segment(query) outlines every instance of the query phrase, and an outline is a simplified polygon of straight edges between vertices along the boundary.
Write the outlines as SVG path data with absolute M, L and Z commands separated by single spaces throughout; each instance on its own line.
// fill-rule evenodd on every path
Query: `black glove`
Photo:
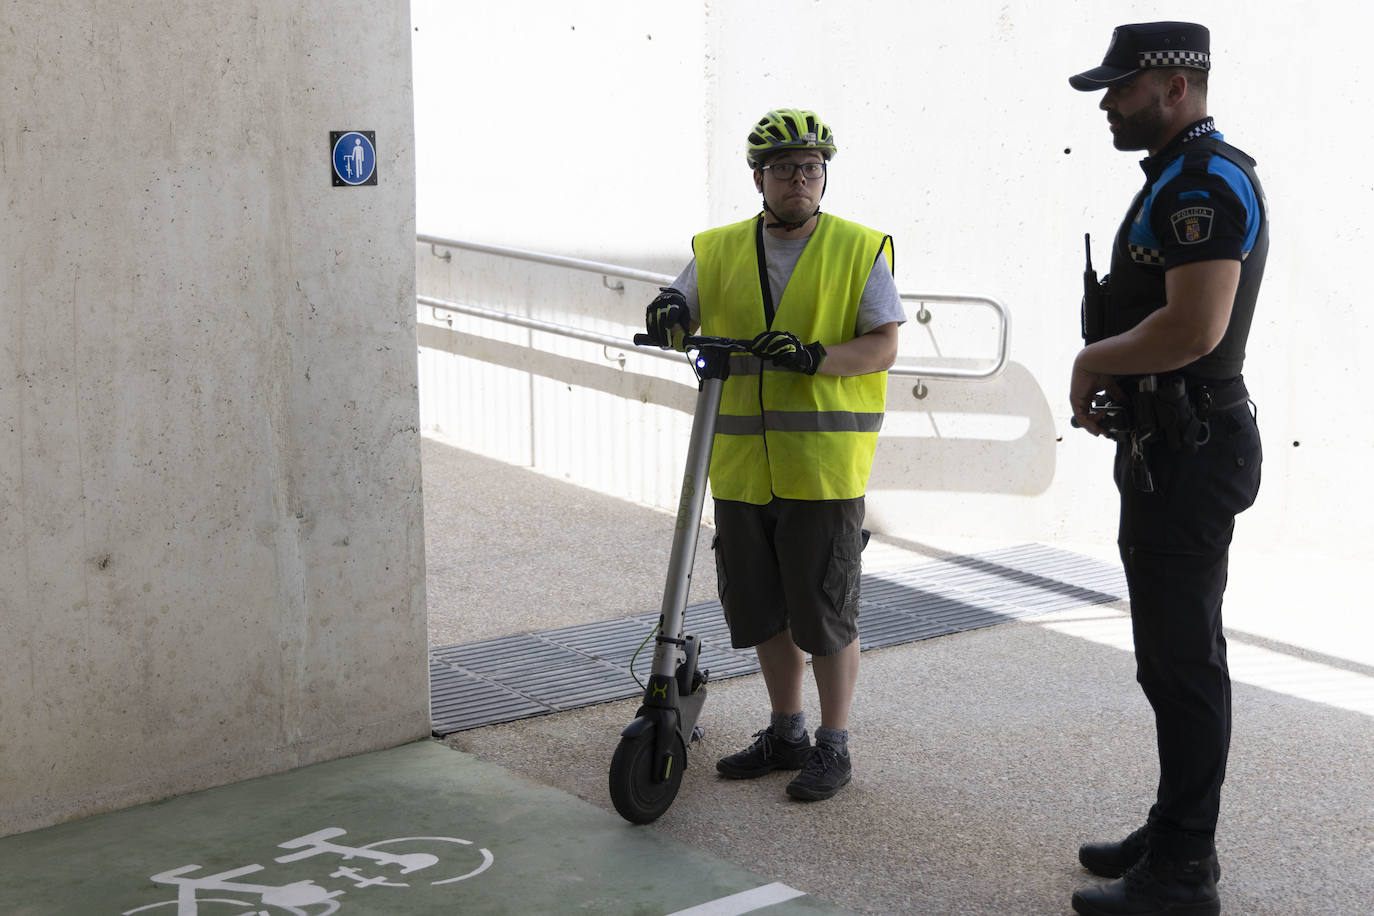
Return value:
M 658 346 L 681 348 L 682 337 L 689 331 L 690 313 L 684 296 L 673 287 L 661 288 L 661 293 L 646 307 L 646 331 Z
M 819 342 L 803 345 L 795 335 L 787 331 L 771 330 L 757 335 L 750 344 L 751 352 L 781 368 L 810 375 L 815 375 L 826 355 L 825 348 Z

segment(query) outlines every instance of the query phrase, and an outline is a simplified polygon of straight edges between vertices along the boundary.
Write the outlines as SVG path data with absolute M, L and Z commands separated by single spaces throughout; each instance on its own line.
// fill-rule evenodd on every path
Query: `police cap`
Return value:
M 1206 27 L 1193 23 L 1170 21 L 1122 25 L 1114 30 L 1102 65 L 1070 77 L 1069 81 L 1073 88 L 1083 91 L 1102 89 L 1125 80 L 1145 69 L 1158 68 L 1187 68 L 1210 70 L 1209 32 Z

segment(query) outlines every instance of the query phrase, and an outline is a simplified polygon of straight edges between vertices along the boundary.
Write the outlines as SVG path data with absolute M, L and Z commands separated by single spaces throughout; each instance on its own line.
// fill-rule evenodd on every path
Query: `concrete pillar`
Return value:
M 311 0 L 286 5 L 252 0 L 129 1 L 117 5 L 7 5 L 0 37 L 0 175 L 6 198 L 0 309 L 0 835 L 419 737 L 428 732 L 414 303 L 414 184 L 408 5 Z M 333 185 L 329 132 L 375 132 L 376 186 Z

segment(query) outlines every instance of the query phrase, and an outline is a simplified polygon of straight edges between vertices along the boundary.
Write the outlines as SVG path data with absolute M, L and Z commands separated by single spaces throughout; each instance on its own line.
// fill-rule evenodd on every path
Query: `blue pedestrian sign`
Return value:
M 331 131 L 330 136 L 333 183 L 334 187 L 377 185 L 377 169 L 375 145 L 375 131 Z

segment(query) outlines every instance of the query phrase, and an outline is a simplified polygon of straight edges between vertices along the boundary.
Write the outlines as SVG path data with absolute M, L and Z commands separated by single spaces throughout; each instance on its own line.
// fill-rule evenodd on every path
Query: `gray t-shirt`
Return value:
M 876 258 L 860 300 L 855 329 L 855 337 L 867 333 L 882 325 L 893 322 L 905 323 L 906 315 L 892 274 L 888 268 L 886 259 L 880 256 Z M 778 239 L 768 232 L 763 232 L 764 253 L 773 302 L 780 303 L 783 293 L 803 250 L 810 239 Z M 700 324 L 700 303 L 697 283 L 696 262 L 693 258 L 672 284 L 685 298 L 695 326 Z

